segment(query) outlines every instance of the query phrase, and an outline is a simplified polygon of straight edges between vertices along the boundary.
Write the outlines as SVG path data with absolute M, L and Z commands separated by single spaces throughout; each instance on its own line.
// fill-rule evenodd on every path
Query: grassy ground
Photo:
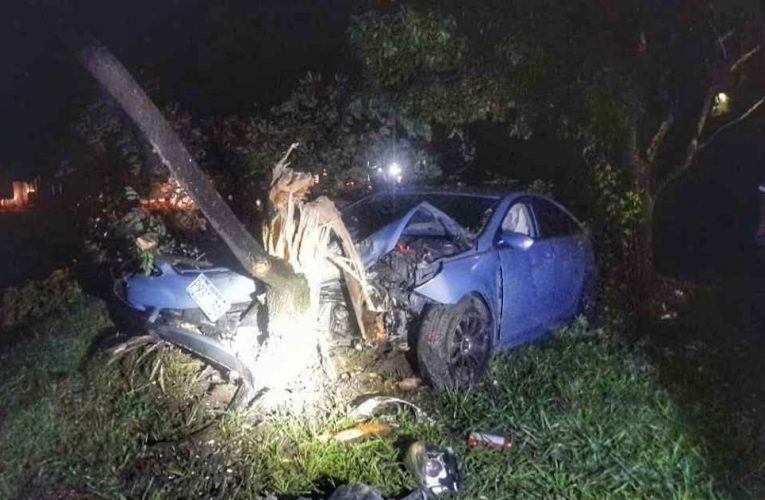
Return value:
M 22 340 L 0 357 L 0 497 L 126 498 L 231 497 L 251 498 L 270 493 L 287 498 L 302 495 L 322 497 L 339 485 L 351 481 L 365 482 L 396 498 L 416 485 L 400 463 L 407 444 L 420 439 L 453 447 L 465 476 L 464 497 L 494 499 L 524 497 L 611 498 L 697 498 L 714 496 L 702 447 L 687 435 L 680 413 L 666 392 L 656 386 L 651 368 L 635 353 L 580 325 L 545 344 L 524 348 L 494 362 L 483 386 L 469 391 L 438 395 L 423 390 L 415 397 L 432 418 L 423 424 L 403 415 L 393 435 L 354 444 L 327 442 L 321 436 L 347 427 L 350 423 L 339 413 L 317 419 L 276 417 L 259 420 L 248 414 L 213 416 L 203 408 L 200 394 L 191 381 L 199 366 L 181 353 L 165 353 L 162 368 L 163 391 L 149 356 L 135 368 L 136 357 L 109 365 L 101 352 L 88 356 L 93 340 L 109 323 L 103 304 L 85 299 L 63 314 L 37 322 L 20 333 Z M 514 445 L 508 452 L 465 448 L 465 432 L 472 430 L 511 435 Z
M 728 275 L 725 280 L 713 286 L 691 286 L 677 318 L 669 321 L 658 321 L 652 326 L 649 354 L 660 375 L 660 383 L 670 391 L 674 400 L 682 407 L 688 422 L 688 432 L 695 434 L 707 444 L 709 460 L 722 487 L 733 496 L 739 498 L 765 498 L 765 386 L 762 382 L 765 375 L 765 335 L 765 282 L 762 270 L 751 265 L 752 272 L 741 275 Z

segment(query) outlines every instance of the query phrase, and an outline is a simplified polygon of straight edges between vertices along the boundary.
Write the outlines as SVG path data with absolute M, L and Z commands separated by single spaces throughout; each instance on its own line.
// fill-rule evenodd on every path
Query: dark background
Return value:
M 60 34 L 68 30 L 89 33 L 103 41 L 143 84 L 151 87 L 152 97 L 162 102 L 176 102 L 198 119 L 210 114 L 246 112 L 256 105 L 267 106 L 280 101 L 288 95 L 298 77 L 309 70 L 331 73 L 341 69 L 347 73 L 351 66 L 345 64 L 344 37 L 349 18 L 349 10 L 345 0 L 240 0 L 217 2 L 197 0 L 138 0 L 123 2 L 90 0 L 52 2 L 34 1 L 5 3 L 0 9 L 0 60 L 3 66 L 0 91 L 0 165 L 20 173 L 38 170 L 52 160 L 58 140 L 67 127 L 74 106 L 93 84 L 73 61 L 61 42 Z
M 0 85 L 0 168 L 21 178 L 56 168 L 71 136 L 71 121 L 77 105 L 96 86 L 73 61 L 60 40 L 60 33 L 70 29 L 90 33 L 102 40 L 151 92 L 153 98 L 163 104 L 175 102 L 197 119 L 218 113 L 246 113 L 257 106 L 266 107 L 287 98 L 297 79 L 307 71 L 354 73 L 354 64 L 345 47 L 345 33 L 353 7 L 345 0 L 233 0 L 210 2 L 201 0 L 67 1 L 29 1 L 5 3 L 0 9 L 0 60 L 4 66 Z M 656 239 L 660 271 L 704 275 L 736 265 L 742 253 L 751 253 L 758 211 L 757 184 L 765 172 L 762 126 L 755 121 L 726 133 L 716 145 L 705 152 L 687 182 L 679 182 L 657 211 L 658 221 Z M 513 141 L 489 126 L 472 130 L 477 143 L 476 169 L 482 172 L 505 171 L 510 164 L 520 177 L 550 179 L 561 192 L 576 190 L 578 172 L 567 163 L 581 160 L 576 151 L 551 138 L 536 137 L 530 142 Z M 574 192 L 569 203 L 577 204 Z

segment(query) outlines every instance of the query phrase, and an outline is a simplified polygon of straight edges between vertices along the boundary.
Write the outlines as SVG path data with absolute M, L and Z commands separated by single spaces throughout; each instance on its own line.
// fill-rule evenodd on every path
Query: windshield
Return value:
M 410 210 L 422 202 L 428 202 L 445 213 L 452 218 L 474 236 L 478 235 L 490 218 L 494 208 L 499 201 L 499 197 L 466 194 L 420 193 L 384 193 L 370 196 L 346 207 L 342 212 L 342 217 L 354 240 L 358 241 L 364 239 L 384 226 L 393 222 L 402 217 Z

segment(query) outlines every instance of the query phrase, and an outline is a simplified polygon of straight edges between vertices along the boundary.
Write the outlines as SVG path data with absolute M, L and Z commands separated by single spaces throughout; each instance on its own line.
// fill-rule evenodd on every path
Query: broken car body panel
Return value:
M 158 258 L 155 262 L 155 271 L 148 275 L 136 274 L 125 279 L 125 293 L 127 302 L 133 307 L 140 310 L 163 309 L 196 309 L 198 306 L 186 291 L 187 288 L 199 274 L 204 274 L 215 286 L 231 304 L 248 303 L 252 301 L 252 295 L 256 290 L 256 284 L 252 279 L 221 267 L 201 267 L 175 265 L 169 260 Z
M 478 295 L 484 302 L 490 311 L 495 328 L 493 333 L 494 341 L 498 340 L 499 334 L 499 316 L 500 311 L 495 305 L 500 299 L 499 275 L 496 261 L 486 252 L 478 252 L 474 250 L 467 253 L 445 259 L 442 263 L 441 271 L 431 280 L 415 288 L 414 292 L 423 296 L 434 302 L 444 304 L 456 304 L 464 297 L 468 295 Z

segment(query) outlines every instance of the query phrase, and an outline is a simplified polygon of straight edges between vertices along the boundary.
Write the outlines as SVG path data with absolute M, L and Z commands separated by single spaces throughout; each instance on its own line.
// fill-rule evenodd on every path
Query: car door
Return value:
M 530 242 L 537 235 L 529 198 L 523 198 L 511 204 L 503 218 L 495 239 L 495 244 L 499 258 L 502 296 L 501 305 L 501 344 L 505 347 L 521 344 L 535 334 L 540 328 L 545 318 L 540 314 L 539 293 L 533 271 L 533 262 L 540 259 L 540 252 L 535 243 L 525 248 L 502 243 L 503 233 L 518 234 L 528 237 Z
M 552 326 L 558 321 L 569 318 L 575 313 L 579 295 L 582 289 L 585 276 L 585 267 L 586 239 L 579 223 L 555 203 L 540 197 L 534 197 L 532 205 L 538 233 L 534 246 L 538 246 L 541 251 L 536 254 L 540 259 L 532 263 L 535 280 L 543 300 L 548 306 L 547 311 L 549 316 L 544 327 Z

